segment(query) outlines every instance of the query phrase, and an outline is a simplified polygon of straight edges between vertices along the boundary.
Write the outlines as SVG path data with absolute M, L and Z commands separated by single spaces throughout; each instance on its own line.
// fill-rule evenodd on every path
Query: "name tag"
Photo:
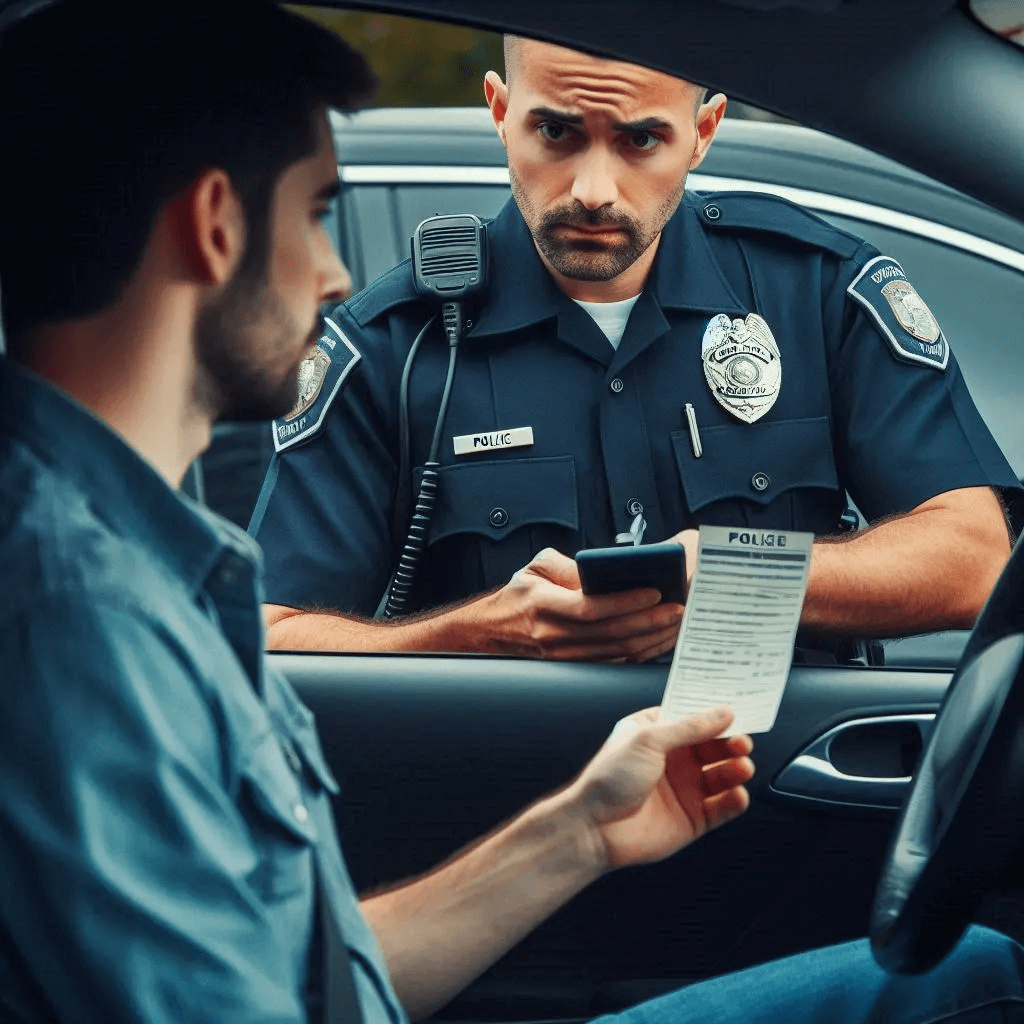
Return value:
M 453 437 L 454 454 L 457 456 L 496 449 L 530 446 L 534 443 L 533 428 L 528 426 L 513 429 L 484 433 L 457 436 Z

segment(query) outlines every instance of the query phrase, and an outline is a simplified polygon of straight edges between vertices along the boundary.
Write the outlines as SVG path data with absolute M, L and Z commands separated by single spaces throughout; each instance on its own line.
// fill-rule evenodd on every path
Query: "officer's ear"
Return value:
M 700 165 L 712 143 L 727 106 L 727 97 L 721 93 L 716 93 L 707 99 L 699 106 L 696 115 L 697 143 L 689 165 L 690 171 Z
M 507 85 L 495 71 L 488 71 L 485 76 L 484 85 L 485 97 L 491 113 L 497 133 L 503 145 L 506 145 L 505 130 L 505 119 L 507 114 L 509 94 Z

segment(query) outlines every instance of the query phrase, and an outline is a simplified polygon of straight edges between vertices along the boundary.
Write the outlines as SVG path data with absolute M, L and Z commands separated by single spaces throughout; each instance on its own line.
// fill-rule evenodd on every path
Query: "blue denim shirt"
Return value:
M 329 801 L 338 787 L 323 757 L 311 714 L 282 677 L 264 664 L 259 550 L 242 532 L 178 495 L 113 431 L 58 390 L 0 358 L 0 979 L 0 1015 L 31 1021 L 296 1022 L 312 1013 L 311 968 L 318 967 L 315 872 L 319 870 L 350 951 L 366 1024 L 397 1024 L 405 1020 L 375 937 L 362 916 L 339 847 Z

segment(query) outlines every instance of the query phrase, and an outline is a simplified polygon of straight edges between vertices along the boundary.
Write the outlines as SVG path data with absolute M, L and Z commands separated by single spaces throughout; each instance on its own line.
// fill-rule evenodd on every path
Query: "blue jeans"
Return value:
M 821 1022 L 825 1024 L 910 1024 L 1007 1024 L 1024 1021 L 1024 950 L 1009 939 L 986 928 L 972 927 L 946 960 L 929 973 L 918 976 L 890 976 L 875 964 L 866 939 L 816 950 L 696 984 L 639 1005 L 617 1015 L 600 1018 L 591 1024 L 806 1024 Z

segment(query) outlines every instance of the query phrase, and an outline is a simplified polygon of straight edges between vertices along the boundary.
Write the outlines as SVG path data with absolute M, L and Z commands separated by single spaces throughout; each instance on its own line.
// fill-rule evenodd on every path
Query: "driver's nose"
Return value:
M 347 268 L 331 247 L 330 249 L 329 262 L 324 274 L 321 298 L 322 303 L 336 303 L 346 300 L 352 293 L 352 278 Z

